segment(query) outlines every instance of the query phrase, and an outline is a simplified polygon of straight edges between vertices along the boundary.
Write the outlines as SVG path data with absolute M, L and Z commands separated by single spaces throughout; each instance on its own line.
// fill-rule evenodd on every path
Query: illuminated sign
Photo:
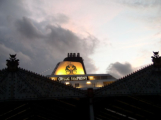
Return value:
M 72 80 L 70 81 L 75 80 L 87 80 L 87 76 L 80 76 L 78 77 L 58 77 L 58 81 L 69 81 Z
M 71 80 L 87 80 L 87 77 L 85 76 L 81 76 L 83 77 L 71 77 Z
M 58 81 L 65 81 L 68 80 L 66 81 L 70 80 L 70 77 L 58 77 Z
M 64 61 L 62 63 L 61 61 L 57 68 L 54 74 L 55 75 L 82 75 L 80 74 L 84 75 L 85 74 L 82 64 L 79 62 Z

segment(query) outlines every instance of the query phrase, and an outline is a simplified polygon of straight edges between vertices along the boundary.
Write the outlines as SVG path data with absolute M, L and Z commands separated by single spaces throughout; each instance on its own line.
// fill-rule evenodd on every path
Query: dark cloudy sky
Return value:
M 83 58 L 88 73 L 109 73 L 118 78 L 130 73 L 140 67 L 151 63 L 152 51 L 160 51 L 161 37 L 161 0 L 136 0 L 138 1 L 129 0 L 58 0 L 0 0 L 0 69 L 6 67 L 6 62 L 5 60 L 9 58 L 9 54 L 17 54 L 17 58 L 20 59 L 20 67 L 45 75 L 50 74 L 57 63 L 63 60 L 67 55 L 67 53 L 79 53 Z

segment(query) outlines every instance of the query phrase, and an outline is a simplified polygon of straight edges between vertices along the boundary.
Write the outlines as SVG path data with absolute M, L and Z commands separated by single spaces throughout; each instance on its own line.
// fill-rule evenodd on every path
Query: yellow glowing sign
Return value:
M 79 75 L 82 74 L 80 75 L 85 74 L 82 64 L 79 62 L 72 62 L 68 61 L 64 61 L 60 63 L 54 74 L 57 75 Z

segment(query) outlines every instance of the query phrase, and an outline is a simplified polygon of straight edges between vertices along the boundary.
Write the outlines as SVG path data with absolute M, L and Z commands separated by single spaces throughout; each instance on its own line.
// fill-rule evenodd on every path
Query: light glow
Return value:
M 51 77 L 51 80 L 56 81 L 57 79 L 57 77 Z
M 57 75 L 84 75 L 85 74 L 82 64 L 79 62 L 72 62 L 68 61 L 64 61 L 60 63 L 57 69 L 54 74 Z M 75 68 L 75 69 L 74 71 L 73 65 Z M 68 68 L 66 67 L 69 66 Z M 72 64 L 73 66 L 71 66 Z
M 89 81 L 87 81 L 86 84 L 91 84 L 91 82 Z
M 71 84 L 69 82 L 65 82 L 66 86 L 67 85 Z
M 98 85 L 95 87 L 102 87 L 104 85 Z
M 94 77 L 92 76 L 88 76 L 89 80 L 94 80 Z

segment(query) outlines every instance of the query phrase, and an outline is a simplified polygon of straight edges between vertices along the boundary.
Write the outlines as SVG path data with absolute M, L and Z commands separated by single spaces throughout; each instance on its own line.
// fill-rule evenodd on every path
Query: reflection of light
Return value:
M 51 80 L 55 80 L 53 81 L 57 80 L 57 77 L 51 77 Z
M 66 86 L 67 85 L 71 84 L 69 82 L 65 82 Z
M 102 87 L 104 85 L 97 85 L 97 87 Z
M 86 84 L 91 84 L 91 82 L 89 81 L 87 81 Z
M 95 78 L 93 76 L 89 76 L 89 79 L 92 80 Z

